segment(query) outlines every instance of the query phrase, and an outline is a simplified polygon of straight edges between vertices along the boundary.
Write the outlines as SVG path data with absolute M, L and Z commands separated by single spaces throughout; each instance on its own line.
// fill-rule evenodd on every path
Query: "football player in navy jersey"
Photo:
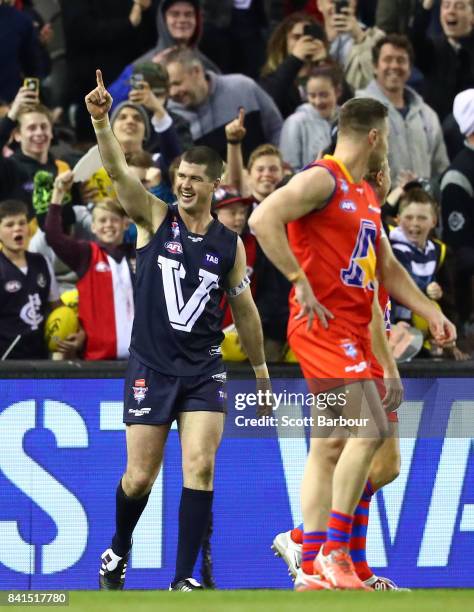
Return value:
M 124 416 L 127 444 L 127 467 L 116 492 L 116 530 L 111 546 L 103 553 L 100 574 L 100 588 L 111 590 L 122 590 L 132 542 L 132 533 L 146 505 L 149 494 L 160 468 L 164 448 L 172 420 L 177 419 L 182 450 L 183 486 L 179 511 L 179 527 L 176 571 L 169 590 L 188 591 L 203 588 L 191 576 L 211 512 L 215 455 L 223 432 L 225 405 L 225 373 L 220 354 L 222 309 L 218 308 L 225 290 L 228 295 L 239 336 L 255 372 L 259 389 L 269 390 L 268 373 L 264 358 L 261 323 L 250 292 L 244 247 L 240 238 L 211 215 L 211 200 L 220 180 L 224 164 L 216 152 L 206 147 L 195 147 L 185 152 L 177 171 L 175 185 L 177 205 L 168 205 L 147 191 L 129 169 L 121 149 L 111 129 L 108 116 L 112 101 L 98 69 L 96 88 L 86 96 L 85 102 L 91 116 L 104 166 L 112 180 L 120 203 L 137 226 L 137 263 L 135 314 L 125 386 Z

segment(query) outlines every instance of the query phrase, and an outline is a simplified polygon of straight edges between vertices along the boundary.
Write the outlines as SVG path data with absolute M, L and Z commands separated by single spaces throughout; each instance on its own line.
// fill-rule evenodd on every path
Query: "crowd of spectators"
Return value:
M 41 344 L 48 310 L 75 295 L 78 328 L 58 345 L 54 358 L 125 359 L 134 311 L 133 298 L 136 229 L 124 215 L 98 155 L 83 96 L 95 86 L 95 70 L 100 67 L 114 102 L 110 123 L 131 167 L 147 189 L 168 203 L 174 202 L 173 179 L 181 154 L 195 143 L 213 147 L 226 161 L 226 171 L 214 203 L 217 218 L 240 234 L 246 247 L 251 285 L 264 328 L 266 357 L 270 361 L 292 360 L 286 345 L 289 283 L 269 262 L 246 225 L 249 212 L 267 196 L 312 161 L 333 152 L 340 106 L 353 96 L 372 97 L 386 104 L 390 113 L 389 160 L 392 189 L 382 206 L 383 220 L 395 253 L 422 290 L 456 322 L 460 346 L 444 357 L 467 359 L 474 349 L 474 0 L 0 0 L 0 294 L 0 359 L 47 357 L 46 344 Z M 424 356 L 441 356 L 422 321 L 394 303 L 391 322 L 418 327 L 425 335 Z M 76 178 L 73 168 L 87 152 L 88 175 Z M 225 329 L 232 329 L 231 313 L 223 302 Z

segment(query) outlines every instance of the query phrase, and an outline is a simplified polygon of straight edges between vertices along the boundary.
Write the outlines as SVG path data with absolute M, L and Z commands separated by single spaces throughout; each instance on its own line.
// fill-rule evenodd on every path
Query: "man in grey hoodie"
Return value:
M 167 68 L 170 80 L 168 108 L 189 122 L 194 145 L 203 145 L 213 148 L 225 159 L 227 146 L 225 126 L 237 116 L 240 108 L 245 110 L 247 133 L 242 143 L 243 154 L 245 161 L 256 147 L 264 143 L 279 144 L 280 133 L 282 125 L 282 117 L 271 97 L 252 79 L 241 74 L 220 75 L 210 71 L 206 71 L 198 56 L 191 49 L 179 49 L 166 55 L 163 61 Z
M 366 88 L 357 92 L 357 97 L 372 97 L 385 104 L 389 110 L 389 159 L 392 181 L 417 178 L 437 180 L 449 165 L 448 157 L 439 119 L 435 111 L 424 102 L 423 98 L 412 89 L 406 86 L 413 63 L 413 49 L 409 39 L 402 35 L 391 34 L 378 41 L 373 50 L 373 60 L 375 77 Z

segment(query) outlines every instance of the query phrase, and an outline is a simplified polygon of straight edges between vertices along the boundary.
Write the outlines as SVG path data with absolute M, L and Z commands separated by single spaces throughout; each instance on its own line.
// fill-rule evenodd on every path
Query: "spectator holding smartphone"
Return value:
M 191 147 L 193 143 L 188 123 L 177 114 L 167 108 L 167 101 L 169 93 L 169 78 L 167 70 L 163 65 L 149 61 L 136 64 L 132 67 L 129 81 L 117 80 L 109 89 L 113 99 L 112 109 L 127 99 L 131 102 L 143 105 L 147 110 L 154 128 L 154 132 L 146 147 L 149 151 L 154 153 L 158 150 L 165 155 L 167 164 L 184 150 Z M 165 137 L 166 141 L 162 142 Z
M 329 50 L 331 57 L 343 67 L 346 80 L 353 89 L 364 88 L 371 80 L 373 75 L 372 58 L 372 49 L 376 42 L 384 36 L 384 32 L 377 28 L 367 28 L 356 18 L 357 0 L 317 0 L 317 6 L 323 15 L 325 32 L 330 45 Z
M 284 118 L 292 114 L 300 104 L 306 101 L 304 86 L 307 78 L 312 68 L 330 63 L 327 40 L 324 30 L 313 17 L 305 13 L 293 13 L 284 19 L 274 30 L 269 40 L 267 48 L 267 59 L 262 71 L 260 84 L 274 100 Z
M 63 172 L 69 169 L 69 165 L 64 161 L 55 157 L 50 151 L 53 135 L 53 119 L 50 109 L 39 102 L 38 92 L 28 87 L 22 86 L 18 92 L 6 117 L 0 120 L 0 149 L 6 144 L 12 135 L 20 148 L 6 161 L 11 162 L 11 172 L 8 179 L 12 190 L 8 197 L 14 197 L 25 202 L 28 207 L 28 216 L 30 220 L 36 217 L 40 226 L 48 207 L 52 191 L 54 178 L 59 172 Z M 74 222 L 72 206 L 68 205 L 64 207 L 64 215 L 68 216 L 70 225 Z

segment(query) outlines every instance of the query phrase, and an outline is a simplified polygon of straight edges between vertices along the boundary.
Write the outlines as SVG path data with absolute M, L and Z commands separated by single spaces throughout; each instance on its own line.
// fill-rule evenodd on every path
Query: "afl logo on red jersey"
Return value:
M 180 242 L 172 241 L 167 241 L 164 246 L 167 251 L 172 254 L 182 254 L 183 252 L 182 246 Z
M 339 205 L 340 209 L 345 212 L 356 212 L 357 210 L 357 205 L 351 200 L 342 200 Z

